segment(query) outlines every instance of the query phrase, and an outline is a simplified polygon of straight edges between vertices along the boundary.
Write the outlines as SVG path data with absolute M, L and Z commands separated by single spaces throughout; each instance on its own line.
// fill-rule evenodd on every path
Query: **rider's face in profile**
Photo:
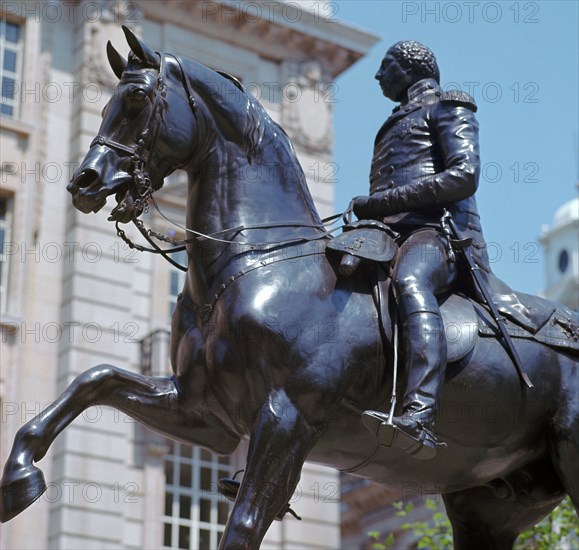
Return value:
M 394 101 L 401 101 L 404 93 L 412 83 L 412 78 L 400 65 L 394 56 L 387 52 L 375 76 L 379 83 L 383 93 L 386 97 Z

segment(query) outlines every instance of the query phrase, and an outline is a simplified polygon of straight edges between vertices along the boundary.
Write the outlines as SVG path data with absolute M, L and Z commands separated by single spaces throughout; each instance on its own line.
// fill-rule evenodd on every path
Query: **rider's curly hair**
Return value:
M 418 42 L 414 41 L 399 41 L 391 47 L 388 51 L 398 62 L 402 69 L 409 72 L 413 75 L 423 78 L 431 78 L 435 79 L 437 83 L 440 83 L 440 72 L 434 54 L 429 48 Z

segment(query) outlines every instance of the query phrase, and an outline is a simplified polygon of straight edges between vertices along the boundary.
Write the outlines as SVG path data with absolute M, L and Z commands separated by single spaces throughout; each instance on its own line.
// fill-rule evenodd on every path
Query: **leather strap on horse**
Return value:
M 150 229 L 146 229 L 142 221 L 135 218 L 132 221 L 145 239 L 153 248 L 148 248 L 133 242 L 127 237 L 125 232 L 119 226 L 119 221 L 115 223 L 117 234 L 130 248 L 143 252 L 159 254 L 175 267 L 180 270 L 186 272 L 188 268 L 181 265 L 167 255 L 186 250 L 186 244 L 199 240 L 206 239 L 228 244 L 242 244 L 250 248 L 268 250 L 275 247 L 286 246 L 330 237 L 332 232 L 341 227 L 335 228 L 329 231 L 323 227 L 329 225 L 342 216 L 342 212 L 323 219 L 321 225 L 305 224 L 298 222 L 277 222 L 247 225 L 241 225 L 233 228 L 225 229 L 210 235 L 205 234 L 186 228 L 182 228 L 187 232 L 195 233 L 190 239 L 176 240 Z M 252 229 L 266 229 L 274 227 L 304 227 L 320 229 L 321 234 L 308 237 L 300 237 L 283 241 L 264 243 L 247 243 L 236 241 L 216 238 L 215 235 Z M 161 249 L 150 237 L 173 244 L 173 248 L 167 249 Z M 159 214 L 178 227 L 182 227 L 168 218 L 162 213 L 151 195 L 151 199 Z
M 227 278 L 225 282 L 219 287 L 209 303 L 199 306 L 202 314 L 204 323 L 208 321 L 219 298 L 232 283 L 243 276 L 251 272 L 266 266 L 288 260 L 294 260 L 298 257 L 300 258 L 318 255 L 324 255 L 325 251 L 317 249 L 310 252 L 300 254 L 299 256 L 293 256 L 290 258 L 287 254 L 282 256 L 278 255 L 279 251 L 276 251 L 270 258 L 259 261 L 247 268 L 239 270 L 237 273 Z

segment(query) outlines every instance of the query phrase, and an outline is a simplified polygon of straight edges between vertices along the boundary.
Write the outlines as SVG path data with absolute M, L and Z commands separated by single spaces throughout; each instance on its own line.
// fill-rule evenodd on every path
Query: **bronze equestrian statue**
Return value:
M 401 325 L 403 357 L 408 378 L 401 416 L 392 418 L 392 422 L 400 431 L 397 443 L 417 458 L 428 459 L 436 455 L 436 442 L 433 429 L 439 391 L 444 381 L 447 360 L 443 321 L 438 303 L 438 299 L 456 288 L 460 265 L 441 224 L 444 208 L 450 213 L 462 237 L 467 239 L 477 268 L 485 274 L 484 284 L 489 288 L 490 265 L 474 195 L 479 183 L 480 163 L 475 100 L 463 91 L 441 91 L 439 69 L 434 55 L 426 46 L 414 41 L 400 41 L 388 50 L 375 77 L 386 97 L 401 103 L 384 124 L 376 137 L 370 177 L 370 196 L 355 197 L 352 210 L 360 218 L 379 218 L 398 234 L 399 251 L 392 276 L 392 283 Z M 524 326 L 529 327 L 531 321 L 514 293 L 503 287 L 495 293 L 495 300 L 502 304 L 502 312 L 518 320 L 522 317 Z M 378 411 L 365 411 L 365 422 L 381 441 L 380 431 L 388 428 L 388 416 Z
M 104 110 L 100 131 L 68 187 L 75 207 L 85 213 L 97 212 L 113 194 L 117 203 L 110 215 L 122 237 L 129 240 L 119 224 L 134 221 L 152 243 L 150 250 L 162 249 L 138 218 L 172 171 L 183 168 L 189 176 L 186 216 L 186 240 L 175 248 L 186 247 L 188 259 L 186 280 L 173 317 L 171 348 L 172 376 L 150 377 L 108 365 L 98 365 L 79 375 L 56 401 L 18 431 L 1 480 L 0 519 L 7 522 L 34 502 L 47 487 L 38 465 L 59 433 L 90 405 L 111 405 L 166 436 L 222 454 L 231 454 L 245 436 L 250 442 L 242 484 L 228 486 L 230 497 L 237 493 L 219 548 L 257 549 L 272 521 L 286 511 L 306 459 L 389 486 L 435 487 L 442 494 L 454 530 L 455 548 L 510 548 L 519 533 L 549 513 L 567 493 L 579 508 L 579 433 L 577 316 L 565 307 L 526 295 L 517 295 L 533 318 L 532 331 L 506 322 L 519 357 L 535 388 L 523 384 L 490 312 L 464 293 L 437 295 L 443 319 L 464 337 L 446 335 L 447 363 L 438 401 L 437 436 L 447 444 L 430 461 L 415 460 L 397 445 L 383 447 L 365 427 L 361 417 L 365 410 L 388 411 L 393 394 L 406 388 L 405 361 L 395 370 L 397 315 L 382 260 L 388 256 L 395 261 L 396 245 L 383 234 L 384 223 L 374 220 L 342 234 L 353 238 L 344 248 L 363 263 L 348 278 L 340 274 L 342 258 L 328 246 L 336 241 L 318 216 L 289 138 L 235 79 L 187 59 L 154 51 L 125 28 L 131 52 L 127 62 L 108 44 L 109 61 L 120 82 Z M 470 124 L 472 107 L 440 101 L 425 109 L 437 114 L 453 107 Z M 475 219 L 471 200 L 459 195 L 446 204 L 461 224 L 461 206 L 466 198 L 467 218 Z M 378 262 L 368 260 L 367 243 L 382 241 Z M 428 292 L 423 297 L 427 319 L 439 324 Z M 429 246 L 441 248 L 447 243 L 428 229 Z M 437 181 L 441 156 L 437 156 L 432 180 Z M 443 378 L 440 369 L 427 376 Z M 388 181 L 377 179 L 376 189 Z

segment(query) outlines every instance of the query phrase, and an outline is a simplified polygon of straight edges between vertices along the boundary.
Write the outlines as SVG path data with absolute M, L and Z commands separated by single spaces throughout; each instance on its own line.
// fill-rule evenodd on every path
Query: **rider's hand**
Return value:
M 388 190 L 374 193 L 370 196 L 359 196 L 352 199 L 353 211 L 359 219 L 380 219 L 386 216 L 397 213 L 401 210 L 396 207 L 397 201 L 397 195 L 398 189 L 393 190 Z
M 372 203 L 372 198 L 369 196 L 357 196 L 352 199 L 353 209 L 354 214 L 356 215 L 358 219 L 370 219 L 375 217 L 374 206 Z

